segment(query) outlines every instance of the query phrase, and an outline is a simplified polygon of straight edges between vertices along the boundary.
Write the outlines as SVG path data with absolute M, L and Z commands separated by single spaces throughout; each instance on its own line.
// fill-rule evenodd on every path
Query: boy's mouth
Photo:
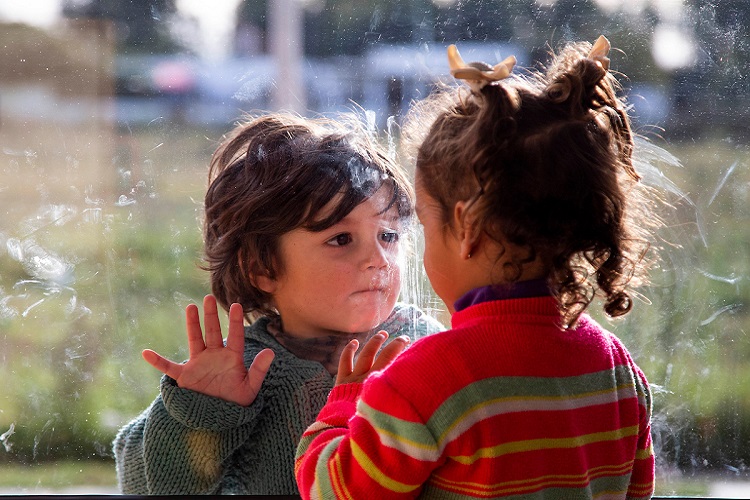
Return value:
M 355 292 L 355 294 L 366 293 L 380 293 L 385 294 L 389 290 L 385 287 L 368 287 L 368 288 L 360 290 Z

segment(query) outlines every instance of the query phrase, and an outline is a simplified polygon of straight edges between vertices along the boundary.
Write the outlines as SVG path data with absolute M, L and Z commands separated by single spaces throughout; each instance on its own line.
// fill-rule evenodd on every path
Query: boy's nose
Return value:
M 379 242 L 374 242 L 376 243 L 366 246 L 364 258 L 365 268 L 384 268 L 390 266 L 389 253 Z

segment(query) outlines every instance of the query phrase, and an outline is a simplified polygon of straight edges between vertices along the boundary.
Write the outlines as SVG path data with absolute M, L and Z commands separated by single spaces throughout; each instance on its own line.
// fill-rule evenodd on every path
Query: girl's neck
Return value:
M 355 333 L 342 333 L 310 338 L 296 336 L 292 333 L 284 331 L 278 318 L 274 318 L 268 324 L 268 331 L 279 343 L 298 358 L 318 362 L 322 364 L 333 378 L 337 375 L 339 359 L 343 349 L 352 339 L 357 339 L 361 347 L 377 330 Z

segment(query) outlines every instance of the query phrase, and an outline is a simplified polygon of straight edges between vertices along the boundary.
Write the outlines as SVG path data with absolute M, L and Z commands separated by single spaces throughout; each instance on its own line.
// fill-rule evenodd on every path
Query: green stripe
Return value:
M 328 470 L 328 462 L 331 456 L 335 453 L 338 446 L 344 436 L 339 436 L 330 441 L 324 448 L 318 458 L 316 466 L 315 481 L 313 488 L 317 489 L 320 495 L 320 498 L 336 498 L 330 476 Z
M 598 496 L 611 494 L 620 495 L 626 493 L 629 485 L 631 474 L 624 474 L 626 475 L 602 477 L 592 480 L 590 484 L 591 491 L 594 498 Z
M 545 377 L 514 377 L 504 376 L 485 379 L 473 383 L 463 388 L 447 399 L 433 414 L 427 424 L 433 433 L 440 436 L 439 442 L 472 409 L 486 404 L 491 401 L 500 402 L 504 400 L 534 399 L 565 400 L 589 396 L 596 393 L 613 391 L 613 385 L 617 387 L 635 387 L 632 370 L 625 366 L 619 366 L 612 369 L 574 377 L 557 378 Z M 502 394 L 504 398 L 497 398 L 497 394 Z
M 511 412 L 534 411 L 560 411 L 608 402 L 630 395 L 637 398 L 637 390 L 632 371 L 626 366 L 619 366 L 614 369 L 579 376 L 562 378 L 528 377 L 498 377 L 481 380 L 468 385 L 447 399 L 436 411 L 426 425 L 397 418 L 386 412 L 378 411 L 361 400 L 358 404 L 358 413 L 368 420 L 378 433 L 382 442 L 418 460 L 427 461 L 437 460 L 444 445 L 467 427 L 488 416 Z M 501 399 L 495 396 L 502 393 Z
M 428 450 L 436 450 L 436 444 L 433 436 L 425 426 L 424 423 L 416 423 L 397 418 L 387 413 L 379 411 L 373 408 L 360 399 L 358 403 L 357 412 L 369 421 L 379 434 L 384 434 L 396 437 L 400 441 L 407 443 L 411 446 Z
M 303 436 L 298 445 L 295 456 L 295 461 L 302 457 L 308 450 L 312 442 L 317 435 L 318 434 L 311 434 L 313 435 Z
M 649 409 L 650 413 L 652 406 L 652 396 L 649 389 L 644 384 L 642 380 L 638 377 L 636 377 L 635 382 L 636 390 L 638 397 L 639 403 Z

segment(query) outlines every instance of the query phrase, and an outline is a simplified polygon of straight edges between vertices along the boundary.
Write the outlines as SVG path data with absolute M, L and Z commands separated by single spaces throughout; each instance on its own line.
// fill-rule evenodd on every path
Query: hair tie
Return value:
M 611 47 L 611 45 L 607 38 L 601 35 L 596 41 L 588 55 L 588 58 L 592 59 L 606 71 L 608 71 L 610 64 L 610 59 L 607 57 Z
M 483 62 L 473 62 L 466 64 L 461 57 L 456 46 L 452 44 L 448 46 L 447 53 L 450 72 L 454 78 L 464 80 L 475 94 L 480 94 L 483 87 L 489 83 L 501 80 L 506 78 L 511 74 L 512 70 L 516 63 L 516 57 L 510 56 L 501 62 L 493 66 Z

